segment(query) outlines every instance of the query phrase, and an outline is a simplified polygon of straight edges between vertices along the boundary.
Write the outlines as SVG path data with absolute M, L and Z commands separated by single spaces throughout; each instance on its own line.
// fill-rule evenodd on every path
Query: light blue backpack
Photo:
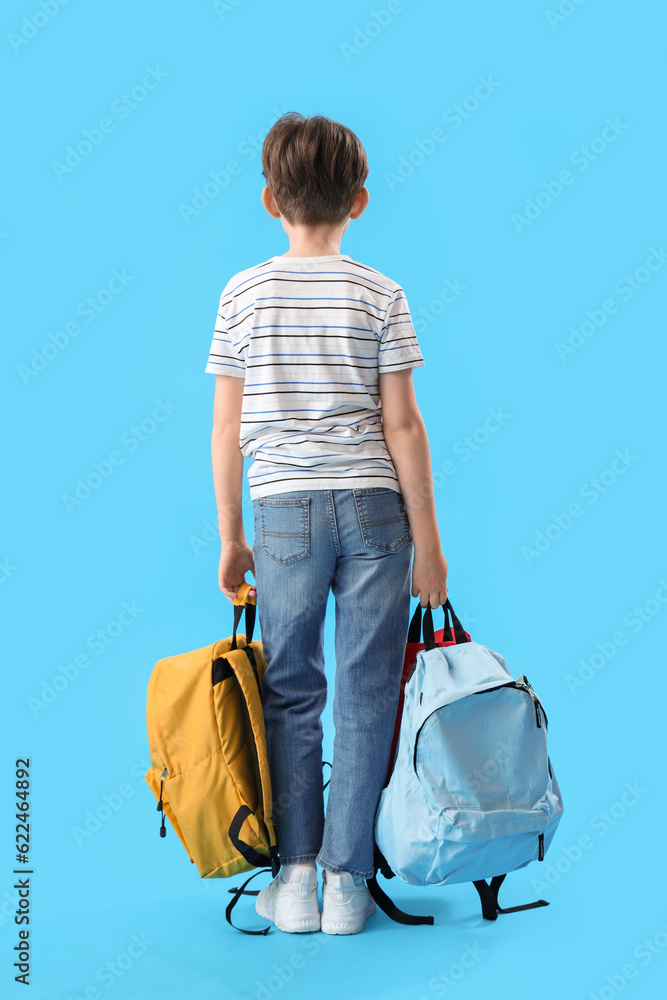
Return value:
M 543 706 L 523 674 L 515 681 L 502 655 L 468 638 L 448 600 L 445 606 L 445 645 L 436 644 L 430 607 L 425 610 L 423 625 L 424 643 L 406 680 L 398 743 L 390 779 L 381 794 L 375 820 L 376 870 L 414 885 L 443 885 L 472 881 L 480 896 L 484 918 L 492 920 L 502 913 L 548 904 L 543 900 L 502 910 L 497 901 L 498 891 L 507 873 L 544 859 L 564 810 L 560 790 L 547 753 L 547 718 Z M 367 884 L 379 907 L 401 923 L 433 923 L 433 918 L 404 915 L 380 889 L 374 876 Z M 454 626 L 447 627 L 450 611 Z

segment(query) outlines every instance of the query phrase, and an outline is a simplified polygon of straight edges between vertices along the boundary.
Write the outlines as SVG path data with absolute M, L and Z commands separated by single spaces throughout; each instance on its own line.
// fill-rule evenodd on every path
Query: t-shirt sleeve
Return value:
M 205 372 L 245 378 L 245 358 L 235 346 L 233 333 L 229 333 L 225 314 L 228 307 L 229 295 L 223 291 L 220 300 L 217 318 L 215 324 L 215 328 Z
M 399 287 L 395 292 L 388 306 L 381 334 L 378 358 L 378 373 L 397 371 L 408 368 L 415 368 L 425 364 L 417 339 L 411 317 L 407 300 L 403 289 Z

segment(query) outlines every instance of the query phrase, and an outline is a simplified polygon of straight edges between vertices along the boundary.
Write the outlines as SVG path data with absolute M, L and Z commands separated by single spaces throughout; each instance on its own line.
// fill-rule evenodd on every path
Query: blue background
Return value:
M 4 194 L 0 243 L 9 309 L 2 381 L 7 472 L 0 595 L 6 627 L 4 674 L 10 697 L 2 733 L 2 856 L 0 918 L 2 996 L 23 995 L 13 979 L 14 760 L 31 757 L 33 998 L 221 997 L 240 1000 L 350 996 L 411 1000 L 441 996 L 560 997 L 656 997 L 667 973 L 664 841 L 663 713 L 667 559 L 664 526 L 664 249 L 664 8 L 658 2 L 568 2 L 525 0 L 516 3 L 360 2 L 99 3 L 5 3 L 2 84 L 14 94 L 5 111 Z M 204 373 L 220 292 L 232 273 L 289 249 L 281 226 L 262 209 L 259 146 L 268 127 L 285 110 L 327 114 L 356 130 L 370 157 L 370 206 L 344 237 L 341 249 L 404 285 L 426 362 L 413 378 L 431 443 L 437 510 L 452 603 L 472 637 L 504 654 L 515 676 L 525 671 L 548 710 L 551 758 L 563 791 L 565 814 L 546 860 L 511 875 L 500 893 L 504 906 L 544 896 L 551 906 L 482 922 L 472 885 L 423 890 L 391 881 L 398 905 L 435 915 L 435 927 L 404 928 L 378 912 L 357 937 L 241 935 L 224 923 L 227 882 L 200 880 L 173 832 L 160 841 L 154 799 L 146 784 L 145 693 L 156 659 L 208 644 L 231 633 L 231 606 L 219 592 L 209 449 L 214 379 Z M 75 506 L 64 499 L 96 464 L 109 474 Z M 184 208 L 231 160 L 238 164 L 194 214 Z M 100 141 L 66 171 L 57 166 L 87 130 Z M 135 934 L 145 949 L 121 972 L 99 972 L 127 950 Z M 120 103 L 152 67 L 158 79 L 133 108 Z M 117 808 L 86 837 L 83 825 L 107 800 Z M 589 319 L 592 324 L 563 361 L 557 348 Z M 333 672 L 333 606 L 329 603 L 326 633 L 329 675 Z M 460 979 L 457 963 L 467 946 L 479 957 Z M 465 287 L 451 303 L 442 298 L 446 280 Z M 484 431 L 489 411 L 501 408 L 502 427 Z M 480 77 L 493 79 L 493 92 L 474 100 Z M 252 540 L 252 510 L 244 481 L 246 535 Z M 161 399 L 170 415 L 143 428 Z M 325 758 L 333 744 L 329 704 L 325 718 Z M 110 627 L 111 642 L 93 647 L 95 631 Z M 124 268 L 126 285 L 104 291 Z M 135 608 L 117 627 L 124 601 Z M 238 916 L 256 920 L 249 900 Z M 78 308 L 92 296 L 100 312 Z M 437 127 L 447 138 L 428 146 Z

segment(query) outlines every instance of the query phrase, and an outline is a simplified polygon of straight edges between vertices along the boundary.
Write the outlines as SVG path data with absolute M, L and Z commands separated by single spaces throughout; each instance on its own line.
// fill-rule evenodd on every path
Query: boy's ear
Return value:
M 350 214 L 350 219 L 355 219 L 359 217 L 365 209 L 369 200 L 369 193 L 366 187 L 363 187 L 356 197 Z
M 267 185 L 262 189 L 261 200 L 262 204 L 270 215 L 275 218 L 280 218 L 280 212 L 277 207 L 274 197 Z

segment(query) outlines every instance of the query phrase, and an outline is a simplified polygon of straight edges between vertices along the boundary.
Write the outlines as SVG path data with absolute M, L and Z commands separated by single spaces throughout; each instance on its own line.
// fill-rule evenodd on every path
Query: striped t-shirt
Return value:
M 243 455 L 254 459 L 247 472 L 251 499 L 294 490 L 387 487 L 401 492 L 398 477 L 384 439 L 378 373 L 424 366 L 403 288 L 379 272 L 342 254 L 309 257 L 277 256 L 233 276 L 223 290 L 206 372 L 245 378 L 239 443 Z

